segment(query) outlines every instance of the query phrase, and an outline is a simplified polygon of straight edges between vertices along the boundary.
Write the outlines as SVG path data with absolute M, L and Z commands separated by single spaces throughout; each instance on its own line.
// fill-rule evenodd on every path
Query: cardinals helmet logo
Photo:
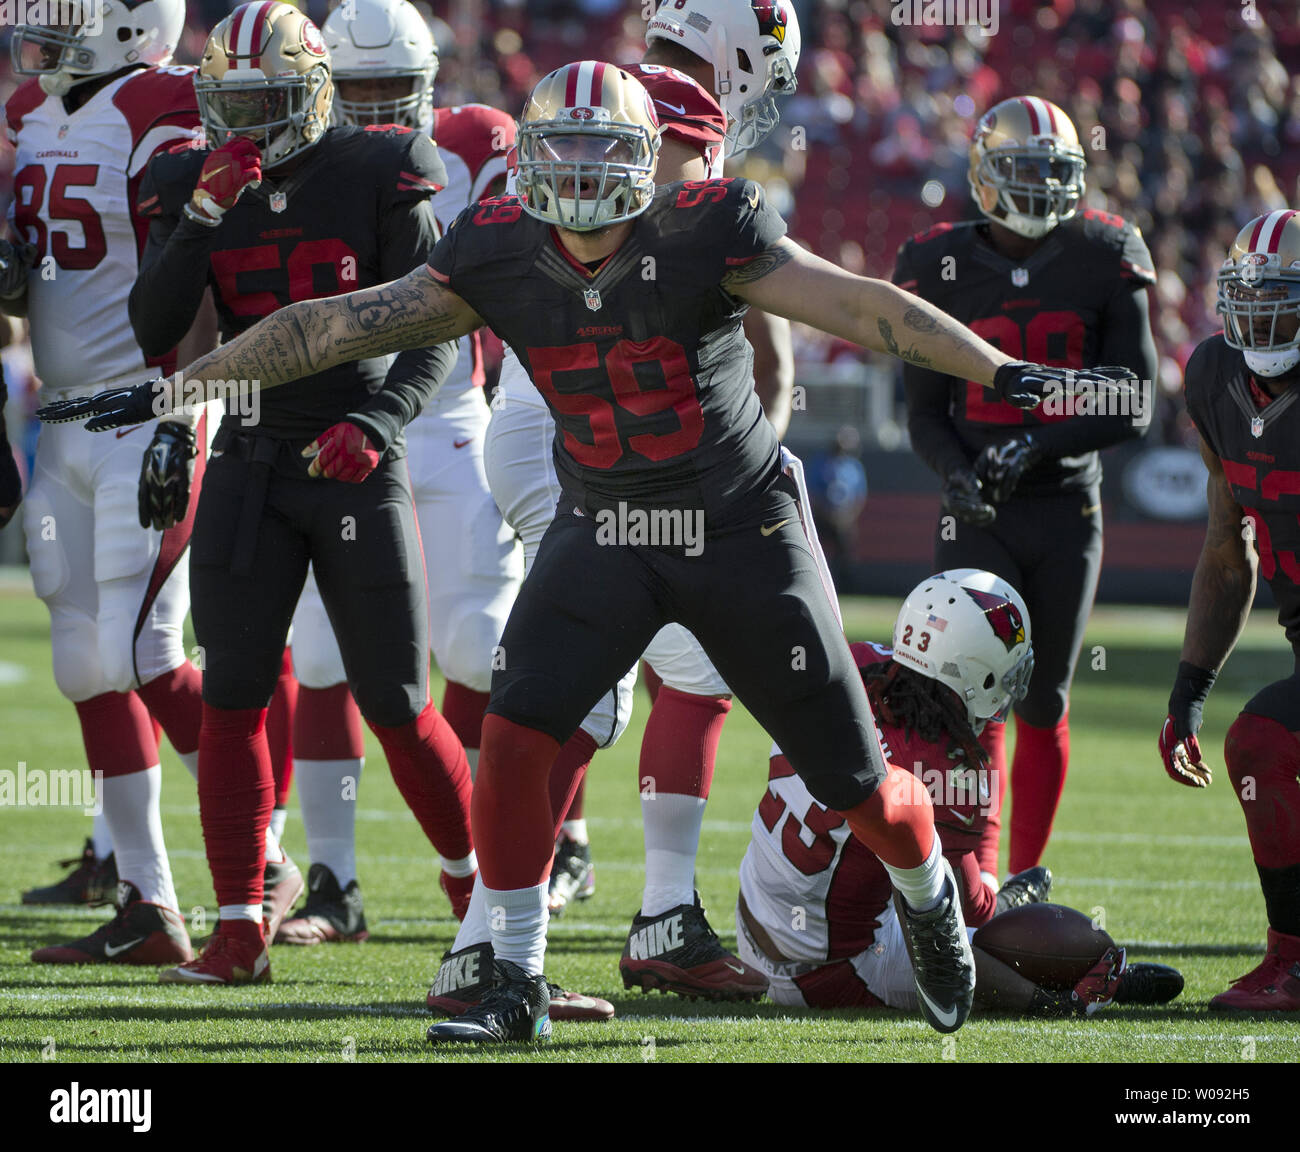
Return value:
M 788 19 L 782 0 L 754 0 L 753 9 L 758 20 L 761 35 L 770 35 L 783 45 L 786 34 Z
M 1018 609 L 1012 602 L 995 593 L 979 591 L 967 587 L 963 589 L 981 609 L 995 634 L 1009 652 L 1025 641 L 1025 633 L 1024 622 Z

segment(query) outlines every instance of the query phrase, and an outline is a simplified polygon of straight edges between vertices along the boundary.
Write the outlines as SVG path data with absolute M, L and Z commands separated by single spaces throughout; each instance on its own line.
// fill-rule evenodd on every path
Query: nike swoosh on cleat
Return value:
M 958 1019 L 958 1008 L 954 1006 L 946 1012 L 941 1010 L 929 996 L 918 986 L 917 992 L 940 1024 L 949 1029 L 954 1029 Z
M 760 532 L 764 537 L 768 537 L 778 530 L 787 523 L 789 523 L 790 517 L 770 526 L 760 526 Z
M 732 971 L 740 975 L 745 975 L 745 969 L 743 965 L 736 965 L 729 961 L 724 961 L 725 966 Z
M 951 807 L 947 810 L 963 824 L 969 828 L 973 823 L 976 816 L 973 813 L 969 816 L 964 816 L 956 810 Z
M 127 428 L 119 429 L 116 433 L 116 438 L 121 438 L 145 426 L 144 424 L 139 424 Z
M 130 941 L 125 944 L 116 946 L 104 944 L 104 952 L 106 958 L 112 958 L 130 949 L 143 942 L 145 938 L 141 937 Z

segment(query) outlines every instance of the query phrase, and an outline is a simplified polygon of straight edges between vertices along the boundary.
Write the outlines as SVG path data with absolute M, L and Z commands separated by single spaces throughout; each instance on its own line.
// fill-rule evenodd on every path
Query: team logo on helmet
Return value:
M 328 53 L 321 33 L 315 24 L 309 21 L 304 23 L 302 31 L 302 39 L 305 49 L 313 55 L 324 57 Z
M 752 5 L 759 24 L 760 34 L 773 36 L 779 43 L 784 43 L 788 22 L 788 18 L 782 0 L 757 0 Z
M 962 588 L 981 609 L 995 634 L 1009 652 L 1025 641 L 1025 632 L 1023 620 L 1018 609 L 1013 603 L 997 593 L 980 591 L 967 587 Z
M 594 117 L 594 113 L 592 109 L 588 107 L 575 107 L 570 110 L 570 117 L 579 120 L 589 120 Z
M 1260 253 L 1250 253 L 1242 258 L 1239 276 L 1242 281 L 1249 284 L 1254 284 L 1263 278 L 1263 266 L 1267 264 L 1267 255 Z

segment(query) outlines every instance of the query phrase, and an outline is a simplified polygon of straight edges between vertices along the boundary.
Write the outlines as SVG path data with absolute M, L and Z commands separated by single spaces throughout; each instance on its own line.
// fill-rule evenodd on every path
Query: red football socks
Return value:
M 551 811 L 555 828 L 555 838 L 559 836 L 562 824 L 567 820 L 582 819 L 581 802 L 583 798 L 586 772 L 597 750 L 596 741 L 580 727 L 560 749 L 549 774 L 549 784 Z
M 105 779 L 143 771 L 160 762 L 150 714 L 135 692 L 125 693 L 109 692 L 75 704 L 82 731 L 89 769 L 93 773 L 102 773 Z
M 285 807 L 292 783 L 294 751 L 293 738 L 296 706 L 299 694 L 299 685 L 294 675 L 290 648 L 285 648 L 279 676 L 269 707 L 266 723 L 267 738 L 275 786 L 275 806 Z
M 154 718 L 162 727 L 175 750 L 180 754 L 191 753 L 199 747 L 200 731 L 203 715 L 202 690 L 202 674 L 190 663 L 184 662 L 137 689 L 138 694 Z
M 730 698 L 694 695 L 664 685 L 658 690 L 646 727 L 641 748 L 638 788 L 644 793 L 651 788 L 658 793 L 679 794 L 707 799 L 711 787 L 721 733 L 731 706 Z
M 890 765 L 885 779 L 869 799 L 843 813 L 856 837 L 884 863 L 898 869 L 918 868 L 927 862 L 935 840 L 932 805 L 924 785 L 910 772 Z
M 561 748 L 557 740 L 535 729 L 528 729 L 489 712 L 484 719 L 479 769 L 472 800 L 473 824 L 481 875 L 487 888 L 502 891 L 532 888 L 545 883 L 549 875 L 556 837 L 549 796 L 549 775 Z
M 364 739 L 359 711 L 346 682 L 322 689 L 299 686 L 293 726 L 292 751 L 297 759 L 305 761 L 328 761 L 360 758 L 364 756 Z
M 1016 723 L 1016 748 L 1011 769 L 1012 809 L 1010 823 L 1010 846 L 1009 871 L 1014 874 L 1038 865 L 1049 838 L 1067 774 L 1069 755 L 1068 712 L 1051 728 L 1032 727 L 1017 716 Z
M 205 704 L 200 738 L 198 785 L 201 819 L 208 859 L 219 906 L 260 904 L 262 900 L 266 834 L 274 799 L 274 781 L 265 733 L 265 709 L 221 710 Z
M 490 698 L 490 692 L 478 692 L 462 684 L 450 680 L 446 683 L 441 712 L 465 749 L 478 749 L 480 745 L 483 717 Z

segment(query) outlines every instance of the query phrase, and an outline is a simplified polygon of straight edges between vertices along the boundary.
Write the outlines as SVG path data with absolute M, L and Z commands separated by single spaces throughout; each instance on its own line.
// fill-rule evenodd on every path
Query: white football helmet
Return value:
M 14 72 L 25 75 L 37 75 L 42 89 L 51 96 L 63 96 L 77 83 L 89 77 L 105 75 L 136 64 L 165 65 L 172 58 L 184 26 L 185 6 L 181 0 L 53 0 L 49 4 L 27 6 L 47 11 L 53 22 L 44 25 L 20 24 L 15 28 L 10 46 Z
M 796 90 L 796 73 L 801 47 L 801 34 L 797 16 L 790 0 L 664 0 L 647 27 L 646 45 L 659 38 L 680 45 L 714 66 L 715 78 L 714 92 L 727 116 L 726 154 L 731 155 L 753 149 L 780 122 L 775 96 L 788 96 Z
M 251 138 L 261 152 L 264 169 L 281 163 L 318 141 L 328 126 L 332 89 L 329 55 L 318 27 L 290 4 L 254 1 L 240 6 L 214 28 L 206 44 L 195 85 L 199 113 L 211 148 L 219 148 L 237 136 Z
M 353 0 L 334 9 L 321 30 L 332 58 L 335 87 L 334 109 L 337 122 L 356 125 L 392 123 L 425 130 L 433 118 L 433 85 L 439 62 L 435 40 L 418 11 L 406 0 Z M 365 85 L 365 100 L 354 94 L 356 85 Z
M 1279 209 L 1251 221 L 1240 230 L 1218 275 L 1216 312 L 1224 317 L 1224 340 L 1229 346 L 1242 351 L 1249 370 L 1262 377 L 1277 377 L 1300 365 L 1300 212 Z
M 639 81 L 615 65 L 586 60 L 562 67 L 540 80 L 525 106 L 518 137 L 517 190 L 526 211 L 532 216 L 572 231 L 590 231 L 634 218 L 648 207 L 655 191 L 654 172 L 660 141 L 658 123 L 651 98 Z
M 970 147 L 968 179 L 972 194 L 984 216 L 1027 238 L 1039 239 L 1073 216 L 1085 191 L 1085 157 L 1072 121 L 1060 107 L 1039 97 L 1012 97 L 994 106 L 978 121 Z
M 972 727 L 978 732 L 987 720 L 1004 721 L 1012 708 L 1027 692 L 1033 668 L 1029 615 L 1022 597 L 1008 582 L 988 572 L 975 569 L 959 569 L 942 572 L 923 581 L 909 594 L 898 616 L 893 635 L 893 660 L 951 688 L 964 701 Z

